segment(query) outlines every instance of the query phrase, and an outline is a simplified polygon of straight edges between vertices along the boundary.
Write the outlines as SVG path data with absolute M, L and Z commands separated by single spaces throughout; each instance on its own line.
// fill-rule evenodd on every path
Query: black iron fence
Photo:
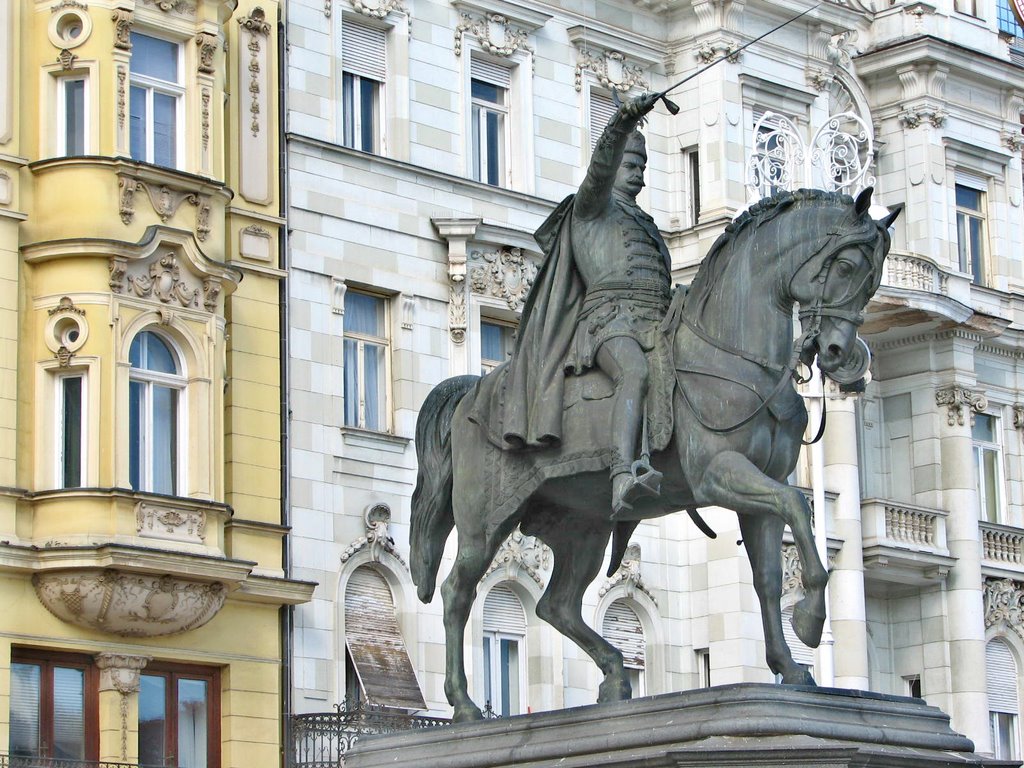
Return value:
M 343 704 L 335 706 L 336 712 L 293 715 L 290 719 L 290 736 L 291 743 L 289 768 L 343 768 L 345 755 L 361 736 L 388 733 L 447 725 L 449 721 L 445 719 L 409 715 L 401 711 L 379 706 L 362 704 L 350 709 Z

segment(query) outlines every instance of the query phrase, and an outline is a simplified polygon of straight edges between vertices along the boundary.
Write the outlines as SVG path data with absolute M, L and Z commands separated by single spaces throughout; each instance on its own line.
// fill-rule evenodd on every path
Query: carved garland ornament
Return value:
M 710 41 L 706 40 L 694 50 L 694 55 L 702 65 L 707 65 L 721 58 L 727 58 L 730 63 L 738 63 L 741 55 L 736 44 L 725 40 Z
M 602 87 L 624 93 L 634 88 L 647 89 L 649 85 L 643 74 L 641 67 L 628 63 L 626 58 L 622 53 L 615 51 L 593 52 L 581 45 L 577 45 L 578 56 L 575 71 L 575 88 L 577 92 L 582 90 L 584 72 L 588 71 L 594 74 Z
M 504 567 L 507 580 L 514 580 L 519 571 L 523 571 L 541 587 L 545 584 L 540 572 L 550 570 L 552 559 L 551 550 L 537 538 L 525 535 L 517 528 L 504 542 L 484 575 L 484 577 Z
M 495 252 L 487 253 L 475 251 L 470 254 L 469 282 L 473 293 L 503 299 L 511 310 L 520 311 L 537 275 L 538 268 L 535 262 L 520 248 L 504 248 Z
M 212 619 L 224 604 L 227 590 L 220 582 L 204 583 L 167 575 L 161 576 L 120 572 L 114 569 L 82 569 L 78 570 L 34 574 L 33 583 L 39 600 L 51 613 L 68 623 L 125 637 L 156 637 L 180 633 L 202 626 Z
M 122 66 L 118 66 L 117 71 L 117 116 L 119 129 L 124 129 L 126 120 L 127 108 L 127 81 L 128 71 L 126 67 Z M 122 204 L 124 191 L 122 181 Z M 124 221 L 124 215 L 122 206 L 122 221 Z
M 613 575 L 605 581 L 599 590 L 599 596 L 604 597 L 611 589 L 620 584 L 624 586 L 627 598 L 633 598 L 637 590 L 642 592 L 657 605 L 657 600 L 644 583 L 641 571 L 641 549 L 639 544 L 632 543 L 628 546 L 619 567 Z
M 121 760 L 128 760 L 128 723 L 129 697 L 140 692 L 140 672 L 152 658 L 147 656 L 137 656 L 104 652 L 96 655 L 96 665 L 100 672 L 100 690 L 114 690 L 119 694 L 121 727 Z
M 397 559 L 405 567 L 406 563 L 399 553 L 389 532 L 389 527 L 391 519 L 391 509 L 385 504 L 376 504 L 368 508 L 364 514 L 365 534 L 350 544 L 342 554 L 340 559 L 342 563 L 346 563 L 357 553 L 368 548 L 371 559 L 375 562 L 381 562 L 382 553 L 387 552 Z
M 984 585 L 983 592 L 985 623 L 986 629 L 997 624 L 1004 623 L 1020 633 L 1024 624 L 1024 584 L 1010 579 L 986 579 Z
M 508 58 L 521 49 L 532 54 L 534 50 L 527 42 L 528 33 L 524 30 L 513 26 L 506 17 L 498 14 L 489 14 L 485 17 L 474 16 L 461 11 L 459 23 L 455 31 L 454 51 L 456 56 L 461 56 L 463 36 L 467 32 L 476 37 L 482 49 L 490 54 Z M 492 32 L 501 29 L 501 39 L 492 39 Z
M 407 6 L 400 0 L 382 0 L 376 5 L 370 5 L 365 3 L 360 0 L 349 0 L 349 3 L 353 10 L 362 15 L 373 18 L 380 19 L 386 18 L 390 13 L 395 12 L 408 13 Z M 324 15 L 329 18 L 332 12 L 332 0 L 325 0 L 324 5 Z
M 937 406 L 947 406 L 947 424 L 951 427 L 955 425 L 963 426 L 965 423 L 963 406 L 968 406 L 971 413 L 971 424 L 975 413 L 980 413 L 986 410 L 988 406 L 987 398 L 982 394 L 973 392 L 965 387 L 958 385 L 953 385 L 936 390 L 935 395 Z
M 193 16 L 196 11 L 196 6 L 184 0 L 142 0 L 147 4 L 154 5 L 164 12 L 168 12 L 173 11 L 179 14 Z
M 251 34 L 247 47 L 250 53 L 250 61 L 248 67 L 251 77 L 248 89 L 251 95 L 251 100 L 249 111 L 252 117 L 250 129 L 254 137 L 258 136 L 260 128 L 259 123 L 259 116 L 261 111 L 259 78 L 260 70 L 260 62 L 259 57 L 261 49 L 260 38 L 270 36 L 270 25 L 266 20 L 265 11 L 260 7 L 255 7 L 250 16 L 241 18 L 237 22 Z
M 909 107 L 898 114 L 897 117 L 905 128 L 913 129 L 927 123 L 936 128 L 941 128 L 945 123 L 948 113 L 938 106 L 926 105 Z
M 450 276 L 449 325 L 450 336 L 455 344 L 462 344 L 465 340 L 467 327 L 466 288 L 464 275 L 457 273 Z
M 207 515 L 203 510 L 182 509 L 140 502 L 136 510 L 137 533 L 143 537 L 199 543 L 204 542 L 206 537 Z
M 210 233 L 210 214 L 211 210 L 208 196 L 185 189 L 173 189 L 165 184 L 155 188 L 140 178 L 129 176 L 121 176 L 119 180 L 120 193 L 119 212 L 122 222 L 127 226 L 133 221 L 135 213 L 135 194 L 140 188 L 146 192 L 153 208 L 164 224 L 175 215 L 182 204 L 186 202 L 196 208 L 196 236 L 198 240 L 205 241 Z

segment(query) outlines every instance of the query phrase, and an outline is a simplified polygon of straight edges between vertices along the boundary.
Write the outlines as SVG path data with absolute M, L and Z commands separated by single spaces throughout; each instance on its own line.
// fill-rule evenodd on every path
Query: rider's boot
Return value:
M 614 522 L 629 518 L 629 514 L 633 511 L 633 503 L 639 495 L 637 492 L 638 484 L 627 465 L 624 469 L 613 469 L 612 478 L 612 511 L 610 519 Z

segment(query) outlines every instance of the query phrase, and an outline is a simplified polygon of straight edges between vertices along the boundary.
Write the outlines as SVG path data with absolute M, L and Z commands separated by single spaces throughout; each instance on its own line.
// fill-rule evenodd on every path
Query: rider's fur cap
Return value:
M 629 134 L 625 145 L 624 154 L 636 154 L 643 158 L 645 164 L 647 160 L 646 142 L 644 136 L 639 130 L 635 129 Z

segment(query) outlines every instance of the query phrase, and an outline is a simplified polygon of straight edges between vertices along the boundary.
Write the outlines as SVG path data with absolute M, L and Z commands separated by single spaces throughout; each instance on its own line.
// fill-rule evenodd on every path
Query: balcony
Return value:
M 61 758 L 31 757 L 7 755 L 0 755 L 0 768 L 152 768 L 135 763 L 91 761 Z
M 979 525 L 983 546 L 983 559 L 982 563 L 983 573 L 987 577 L 1009 578 L 1020 580 L 1024 572 L 1024 529 L 994 523 L 982 522 Z
M 947 512 L 884 499 L 864 499 L 862 503 L 863 555 L 864 565 L 870 578 L 894 583 L 925 585 L 945 578 L 955 561 L 950 555 L 946 545 L 946 522 Z
M 343 768 L 345 755 L 362 736 L 449 725 L 449 720 L 411 715 L 403 711 L 372 705 L 360 705 L 353 709 L 347 709 L 343 705 L 336 705 L 336 712 L 292 715 L 290 719 L 291 748 L 289 752 L 288 768 Z

